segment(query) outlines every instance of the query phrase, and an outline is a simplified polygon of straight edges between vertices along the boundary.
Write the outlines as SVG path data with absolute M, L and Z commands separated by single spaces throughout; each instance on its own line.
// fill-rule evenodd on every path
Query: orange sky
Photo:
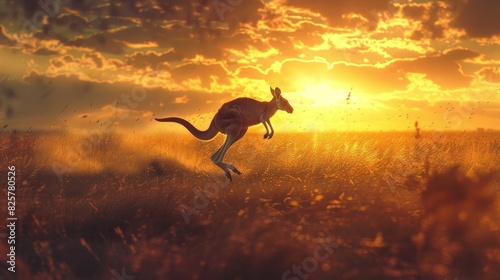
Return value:
M 496 18 L 500 13 L 500 0 L 403 1 L 371 0 L 300 0 L 122 1 L 112 5 L 107 1 L 60 1 L 44 7 L 33 1 L 0 1 L 0 111 L 3 130 L 78 130 L 99 129 L 103 123 L 113 125 L 123 131 L 144 129 L 163 132 L 177 127 L 152 121 L 152 117 L 182 116 L 203 129 L 221 104 L 237 97 L 247 96 L 262 100 L 270 100 L 269 86 L 278 86 L 295 109 L 293 115 L 278 112 L 272 120 L 277 131 L 307 131 L 350 130 L 354 131 L 413 130 L 413 123 L 418 120 L 422 129 L 474 130 L 478 127 L 500 129 L 500 21 Z M 346 100 L 352 86 L 350 101 Z

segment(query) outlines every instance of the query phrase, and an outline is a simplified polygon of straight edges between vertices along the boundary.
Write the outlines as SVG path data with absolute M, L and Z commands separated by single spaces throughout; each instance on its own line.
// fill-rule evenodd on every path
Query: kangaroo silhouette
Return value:
M 281 96 L 281 90 L 277 87 L 273 90 L 271 86 L 270 90 L 273 97 L 269 102 L 263 102 L 248 98 L 239 98 L 223 104 L 213 118 L 208 129 L 204 131 L 200 131 L 189 122 L 184 119 L 176 117 L 162 118 L 155 118 L 156 121 L 163 122 L 173 122 L 183 125 L 192 135 L 201 140 L 208 140 L 213 139 L 219 132 L 227 135 L 222 146 L 211 156 L 211 160 L 225 172 L 227 178 L 232 182 L 231 171 L 241 176 L 241 172 L 233 165 L 222 162 L 227 151 L 233 144 L 244 136 L 248 129 L 248 127 L 262 123 L 267 131 L 264 135 L 264 139 L 271 139 L 274 134 L 274 130 L 271 124 L 270 119 L 278 110 L 282 110 L 292 114 L 293 108 L 286 99 Z

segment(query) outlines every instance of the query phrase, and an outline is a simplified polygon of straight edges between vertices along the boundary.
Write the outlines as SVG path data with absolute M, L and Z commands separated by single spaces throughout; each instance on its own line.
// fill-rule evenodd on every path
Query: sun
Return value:
M 322 82 L 317 84 L 308 84 L 303 86 L 299 86 L 300 90 L 285 93 L 286 98 L 290 101 L 295 110 L 291 116 L 280 114 L 274 115 L 274 122 L 280 131 L 318 133 L 335 129 L 344 129 L 342 122 L 346 108 L 349 89 L 334 89 L 326 82 Z
M 305 85 L 303 91 L 297 92 L 297 94 L 302 99 L 300 100 L 304 104 L 313 107 L 343 107 L 346 105 L 346 101 L 348 94 L 348 90 L 342 89 L 333 89 L 326 81 L 321 83 L 312 85 Z

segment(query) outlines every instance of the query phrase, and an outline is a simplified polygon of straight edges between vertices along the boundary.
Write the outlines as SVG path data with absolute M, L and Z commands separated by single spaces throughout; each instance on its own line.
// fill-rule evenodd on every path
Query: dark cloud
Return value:
M 49 19 L 49 23 L 54 24 L 60 27 L 67 27 L 70 31 L 75 32 L 82 33 L 89 25 L 88 21 L 82 17 L 74 13 L 70 13 L 72 14 L 67 14 L 59 15 L 56 17 L 50 17 Z
M 0 25 L 0 44 L 3 45 L 8 45 L 12 44 L 12 40 L 7 36 L 7 32 L 4 26 L 2 25 Z
M 413 3 L 405 4 L 402 9 L 403 15 L 411 19 L 421 23 L 421 28 L 417 29 L 413 35 L 413 39 L 419 40 L 424 37 L 433 39 L 443 37 L 444 29 L 451 27 L 465 30 L 468 36 L 475 38 L 489 38 L 496 35 L 500 35 L 500 21 L 497 20 L 500 13 L 500 1 L 494 0 L 476 0 L 472 1 L 466 0 L 447 0 L 443 2 L 433 1 L 429 1 L 418 4 Z M 443 21 L 439 23 L 440 19 L 446 18 L 451 15 L 449 26 L 445 25 Z
M 428 56 L 409 61 L 397 61 L 387 68 L 407 72 L 421 73 L 426 75 L 426 77 L 443 88 L 444 89 L 456 89 L 470 86 L 473 79 L 473 76 L 467 76 L 462 72 L 460 62 L 466 59 L 478 57 L 480 55 L 474 51 L 463 49 L 457 49 L 442 53 L 438 53 L 427 55 Z
M 50 61 L 50 62 L 54 67 L 59 68 L 63 66 L 68 63 L 71 63 L 77 61 L 70 55 L 64 55 L 59 57 L 53 58 Z
M 250 24 L 255 26 L 261 18 L 260 9 L 265 8 L 261 0 L 245 0 L 237 1 L 215 0 L 138 0 L 130 1 L 126 0 L 104 1 L 99 0 L 83 1 L 68 1 L 61 5 L 51 6 L 48 10 L 36 1 L 28 0 L 21 1 L 7 1 L 6 7 L 11 10 L 21 10 L 28 21 L 38 14 L 50 16 L 48 27 L 37 26 L 39 32 L 45 29 L 50 30 L 52 25 L 67 27 L 70 32 L 88 32 L 94 29 L 105 31 L 111 29 L 115 26 L 134 25 L 147 25 L 155 22 L 176 21 L 196 29 L 201 28 L 212 28 L 217 25 L 227 26 L 230 31 L 236 31 L 241 25 Z M 65 13 L 69 7 L 72 13 Z M 60 33 L 62 37 L 66 34 Z
M 95 78 L 102 77 L 100 74 L 104 72 L 111 71 L 107 73 L 112 73 L 117 70 L 127 68 L 126 64 L 122 60 L 111 58 L 105 58 L 100 52 L 85 52 L 79 57 L 68 54 L 53 57 L 49 59 L 49 67 L 46 69 L 50 76 L 74 74 L 77 75 L 84 73 L 81 77 L 88 76 Z
M 308 9 L 314 12 L 320 13 L 322 16 L 326 17 L 330 25 L 334 27 L 353 27 L 352 19 L 350 19 L 345 15 L 352 14 L 360 15 L 369 21 L 366 27 L 373 30 L 377 25 L 380 19 L 378 15 L 379 12 L 386 13 L 394 13 L 396 10 L 392 4 L 392 1 L 388 0 L 372 0 L 368 1 L 362 0 L 319 0 L 315 1 L 305 0 L 287 0 L 287 4 L 293 6 Z
M 452 22 L 451 26 L 463 29 L 466 31 L 469 36 L 477 38 L 489 38 L 495 35 L 500 35 L 500 22 L 498 18 L 500 14 L 500 1 L 496 0 L 447 0 L 451 5 L 452 10 L 456 16 Z
M 32 53 L 35 55 L 41 55 L 48 56 L 60 54 L 60 51 L 58 50 L 53 50 L 45 48 L 38 48 Z
M 492 83 L 495 83 L 500 84 L 500 67 L 488 67 L 481 69 L 478 73 L 484 81 Z
M 475 58 L 481 55 L 477 52 L 469 49 L 460 48 L 458 49 L 454 49 L 446 52 L 441 56 L 445 59 L 454 61 L 458 61 Z
M 429 11 L 428 18 L 422 21 L 423 28 L 429 32 L 430 32 L 430 37 L 431 39 L 442 38 L 443 36 L 444 27 L 443 26 L 438 24 L 438 20 L 444 16 L 442 7 L 437 3 L 439 2 L 433 2 L 433 3 Z
M 422 20 L 425 14 L 426 14 L 426 10 L 425 6 L 422 5 L 408 4 L 402 8 L 402 11 L 404 16 L 413 20 Z
M 108 108 L 126 109 L 132 112 L 128 118 L 119 120 L 125 126 L 134 124 L 138 117 L 145 121 L 150 121 L 142 115 L 147 112 L 152 112 L 159 116 L 189 115 L 195 111 L 201 114 L 213 112 L 220 106 L 221 102 L 230 98 L 230 93 L 221 93 L 214 97 L 203 92 L 191 91 L 170 91 L 160 88 L 145 89 L 131 83 L 119 82 L 112 83 L 84 81 L 75 76 L 47 77 L 32 71 L 23 81 L 10 80 L 0 84 L 0 91 L 5 98 L 5 91 L 11 91 L 15 93 L 15 102 L 4 105 L 4 112 L 8 107 L 10 111 L 9 127 L 16 129 L 26 129 L 30 127 L 36 127 L 44 129 L 50 129 L 51 125 L 73 125 L 68 121 L 78 115 L 92 114 L 94 122 L 108 113 L 114 111 Z M 138 100 L 133 99 L 134 90 L 145 92 L 145 98 Z M 183 103 L 178 102 L 180 97 L 187 102 Z M 127 97 L 129 101 L 133 106 L 127 105 Z M 120 100 L 119 105 L 116 107 L 116 100 Z
M 153 41 L 160 48 L 174 51 L 169 57 L 173 59 L 193 58 L 197 55 L 201 55 L 205 57 L 221 59 L 224 58 L 225 49 L 234 48 L 241 48 L 242 42 L 249 42 L 250 35 L 246 34 L 237 34 L 233 36 L 229 34 L 221 35 L 215 31 L 204 28 L 193 29 L 192 27 L 180 24 L 174 24 L 167 26 L 161 26 L 157 25 L 125 27 L 116 31 L 106 31 L 97 33 L 87 37 L 72 39 L 65 44 L 69 46 L 84 47 L 100 52 L 118 55 L 122 55 L 129 51 L 128 44 L 145 44 Z M 199 36 L 199 31 L 203 31 L 203 36 Z
M 99 53 L 95 53 L 88 53 L 84 54 L 83 59 L 85 59 L 88 61 L 90 60 L 95 68 L 102 68 L 104 63 L 104 59 L 102 55 Z
M 250 24 L 255 26 L 262 16 L 259 10 L 264 8 L 263 3 L 259 0 L 250 0 L 228 1 L 216 0 L 212 1 L 202 0 L 201 2 L 207 4 L 210 8 L 211 13 L 210 14 L 209 20 L 214 22 L 227 23 L 229 27 L 229 30 L 236 30 L 241 25 L 246 24 Z M 235 3 L 237 5 L 231 5 L 231 3 Z M 224 7 L 222 9 L 219 7 Z M 227 12 L 220 12 L 225 11 Z
M 438 39 L 443 37 L 445 28 L 447 28 L 443 22 L 439 23 L 439 19 L 445 18 L 448 11 L 445 4 L 435 1 L 431 3 L 409 3 L 403 6 L 402 10 L 402 15 L 417 24 L 417 27 L 412 34 L 411 39 L 416 40 L 420 40 L 423 38 Z
M 220 64 L 208 64 L 192 63 L 188 63 L 176 67 L 172 69 L 171 74 L 172 78 L 179 84 L 186 82 L 190 79 L 200 79 L 202 87 L 206 88 L 210 88 L 210 84 L 215 80 L 219 85 L 223 84 L 226 85 L 230 85 L 229 74 L 224 67 Z
M 89 17 L 72 12 L 74 13 L 64 13 L 58 14 L 52 17 L 47 17 L 49 23 L 37 29 L 34 35 L 37 38 L 44 40 L 54 39 L 65 43 L 72 40 L 80 39 L 90 37 L 99 33 L 100 32 L 104 32 L 110 29 L 121 28 L 129 26 L 135 26 L 136 24 L 133 19 L 125 18 L 110 18 L 104 15 L 97 14 L 97 16 Z
M 175 61 L 179 61 L 183 58 L 174 51 L 175 50 L 171 50 L 166 52 L 160 53 L 154 51 L 140 52 L 135 52 L 132 54 L 127 56 L 126 60 L 126 64 L 131 65 L 136 68 L 141 68 L 141 69 L 149 67 L 154 70 L 158 70 L 159 66 L 167 62 Z
M 106 33 L 101 33 L 90 36 L 89 38 L 79 38 L 70 40 L 66 43 L 68 46 L 83 47 L 102 52 L 119 55 L 124 53 L 124 49 L 126 46 L 124 41 L 119 41 L 114 39 Z
M 245 66 L 238 68 L 238 70 L 236 71 L 236 75 L 241 78 L 247 78 L 255 80 L 264 80 L 266 79 L 266 75 L 267 74 L 263 73 L 255 67 L 253 66 Z
M 297 27 L 297 29 L 291 34 L 287 34 L 289 39 L 292 38 L 300 38 L 298 41 L 303 43 L 306 46 L 313 46 L 318 45 L 324 42 L 324 39 L 321 37 L 326 31 L 324 27 L 316 25 L 310 22 L 301 22 Z M 298 42 L 293 40 L 289 40 L 289 42 Z
M 246 34 L 240 34 L 226 38 L 221 38 L 224 43 L 216 46 L 221 46 L 228 44 L 228 49 L 238 51 L 238 58 L 246 61 L 238 63 L 253 65 L 252 63 L 258 60 L 261 68 L 265 68 L 271 66 L 277 59 L 296 58 L 300 56 L 304 56 L 312 58 L 316 56 L 326 57 L 329 60 L 338 60 L 335 55 L 335 51 L 331 49 L 325 50 L 314 50 L 310 48 L 326 43 L 323 37 L 328 31 L 326 26 L 314 23 L 310 21 L 299 21 L 298 23 L 288 25 L 284 30 L 276 30 L 270 29 L 265 31 L 265 38 L 260 35 L 256 36 L 250 36 Z M 241 49 L 242 42 L 246 42 Z M 232 70 L 242 67 L 240 65 Z M 260 51 L 260 55 L 255 53 Z

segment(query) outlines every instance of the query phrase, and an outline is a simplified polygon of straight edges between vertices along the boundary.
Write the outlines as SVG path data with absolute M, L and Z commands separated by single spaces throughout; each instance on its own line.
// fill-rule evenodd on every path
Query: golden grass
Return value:
M 313 254 L 318 238 L 329 238 L 341 246 L 311 274 L 311 279 L 419 279 L 439 279 L 457 277 L 461 279 L 487 279 L 499 270 L 498 224 L 494 220 L 499 208 L 493 197 L 499 190 L 498 162 L 500 137 L 493 133 L 422 133 L 417 140 L 412 133 L 343 133 L 299 134 L 278 134 L 271 140 L 262 139 L 262 134 L 249 134 L 229 150 L 226 160 L 244 172 L 230 184 L 219 169 L 210 162 L 210 156 L 224 140 L 220 137 L 211 142 L 200 142 L 186 134 L 166 135 L 104 135 L 85 152 L 75 153 L 88 138 L 80 135 L 53 134 L 1 135 L 2 167 L 14 163 L 19 171 L 17 192 L 20 245 L 18 249 L 19 261 L 24 264 L 23 273 L 41 279 L 113 279 L 113 271 L 121 273 L 122 268 L 138 279 L 281 279 L 283 272 Z M 197 192 L 216 185 L 219 191 L 185 223 L 179 205 L 192 207 Z M 55 161 L 69 166 L 59 179 L 53 169 Z M 453 199 L 453 192 L 458 189 L 467 190 L 464 199 Z M 471 257 L 479 261 L 469 267 L 463 263 Z M 460 165 L 460 169 L 449 171 L 453 165 Z

